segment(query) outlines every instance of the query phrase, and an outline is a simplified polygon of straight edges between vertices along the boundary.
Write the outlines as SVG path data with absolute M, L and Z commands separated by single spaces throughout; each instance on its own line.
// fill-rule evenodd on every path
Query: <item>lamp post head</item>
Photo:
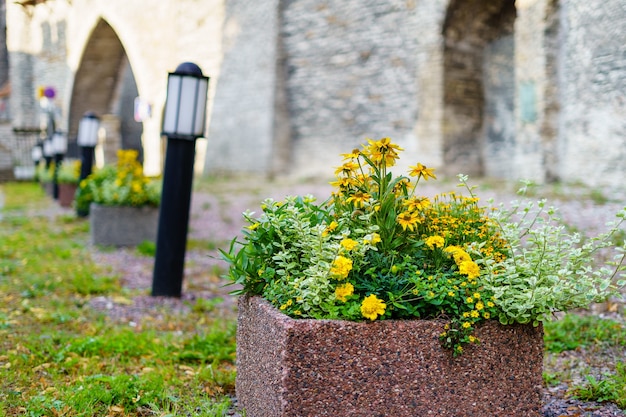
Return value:
M 78 137 L 77 140 L 78 145 L 84 147 L 93 147 L 97 146 L 99 125 L 100 121 L 97 115 L 91 111 L 87 111 L 79 123 Z
M 204 136 L 207 97 L 209 77 L 204 76 L 201 69 L 195 64 L 190 62 L 184 62 L 177 67 L 176 71 L 168 75 L 167 95 L 163 119 L 162 134 L 170 138 L 192 140 Z
M 57 155 L 62 155 L 66 153 L 68 147 L 67 138 L 62 132 L 56 131 L 52 138 L 52 145 L 53 153 Z
M 200 67 L 194 63 L 190 62 L 185 62 L 180 64 L 179 64 L 174 73 L 180 75 L 187 75 L 199 77 L 203 77 L 202 71 Z

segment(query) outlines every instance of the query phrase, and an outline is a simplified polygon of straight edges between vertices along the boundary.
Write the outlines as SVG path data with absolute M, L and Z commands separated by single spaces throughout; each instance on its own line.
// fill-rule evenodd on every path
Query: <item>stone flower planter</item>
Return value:
M 446 321 L 430 320 L 406 320 L 367 322 L 320 320 L 294 320 L 283 314 L 262 298 L 242 296 L 239 300 L 239 311 L 237 337 L 237 368 L 236 391 L 238 402 L 250 417 L 338 416 L 455 416 L 489 417 L 498 416 L 541 416 L 541 406 L 543 346 L 543 329 L 525 325 L 502 326 L 495 321 L 488 321 L 475 332 L 482 343 L 467 347 L 463 355 L 453 358 L 450 352 L 441 347 L 438 337 Z
M 107 246 L 135 246 L 146 240 L 155 242 L 156 238 L 159 212 L 157 207 L 147 207 L 107 206 L 92 203 L 90 206 L 90 231 L 92 244 Z

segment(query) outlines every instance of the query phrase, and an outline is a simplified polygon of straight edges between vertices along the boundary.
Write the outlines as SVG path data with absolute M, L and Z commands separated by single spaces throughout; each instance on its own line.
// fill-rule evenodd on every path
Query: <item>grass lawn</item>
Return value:
M 211 300 L 198 299 L 183 313 L 166 309 L 156 310 L 139 324 L 117 321 L 89 304 L 93 299 L 105 297 L 119 304 L 130 303 L 134 296 L 147 294 L 145 290 L 125 288 L 120 277 L 108 266 L 94 263 L 93 251 L 107 251 L 89 246 L 88 221 L 69 214 L 51 215 L 49 209 L 55 205 L 35 183 L 7 183 L 0 185 L 0 264 L 0 416 L 225 416 L 233 407 L 235 372 L 235 317 L 215 314 Z M 623 319 L 611 320 L 588 314 L 568 314 L 560 320 L 545 324 L 546 355 L 544 377 L 546 389 L 567 385 L 567 394 L 586 401 L 611 402 L 626 410 L 626 369 L 624 358 L 626 346 L 626 327 Z M 190 239 L 187 246 L 198 250 L 215 249 L 216 243 Z M 136 251 L 149 256 L 154 253 L 154 246 L 140 247 Z M 203 278 L 217 280 L 220 270 L 209 270 Z M 212 195 L 221 196 L 218 184 L 203 184 L 211 189 Z
M 131 298 L 137 291 L 123 288 L 118 277 L 104 266 L 93 263 L 88 245 L 88 221 L 72 215 L 48 216 L 41 210 L 53 204 L 36 184 L 22 183 L 0 184 L 0 192 L 4 197 L 0 225 L 0 416 L 154 416 L 184 415 L 197 416 L 221 416 L 231 407 L 235 376 L 235 320 L 211 316 L 210 309 L 191 308 L 186 314 L 160 314 L 146 320 L 139 326 L 116 322 L 91 308 L 88 301 L 93 297 L 106 296 L 122 302 Z

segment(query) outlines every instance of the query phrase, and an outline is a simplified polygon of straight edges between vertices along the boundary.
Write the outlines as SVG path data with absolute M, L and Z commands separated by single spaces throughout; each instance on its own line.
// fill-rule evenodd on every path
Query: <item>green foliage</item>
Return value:
M 575 386 L 571 391 L 574 397 L 585 401 L 608 402 L 614 403 L 622 409 L 626 410 L 626 365 L 622 362 L 617 362 L 614 374 L 606 374 L 603 378 L 598 380 L 594 376 L 588 375 L 584 384 Z
M 105 297 L 113 304 L 129 302 L 129 292 L 120 288 L 118 277 L 92 261 L 90 248 L 86 247 L 88 226 L 83 220 L 68 216 L 53 217 L 32 215 L 32 209 L 39 204 L 52 204 L 48 199 L 25 198 L 22 194 L 34 196 L 41 191 L 39 185 L 19 183 L 1 185 L 6 204 L 0 226 L 0 416 L 103 416 L 107 415 L 144 416 L 148 415 L 171 416 L 183 415 L 206 416 L 224 415 L 232 404 L 229 396 L 234 393 L 235 373 L 235 337 L 236 321 L 231 317 L 210 317 L 210 301 L 184 314 L 170 314 L 155 307 L 154 314 L 138 323 L 108 319 L 90 307 L 92 296 Z
M 243 241 L 233 240 L 229 249 L 221 253 L 230 266 L 229 278 L 242 287 L 240 293 L 261 295 L 289 316 L 325 319 L 370 320 L 396 318 L 448 318 L 450 322 L 439 336 L 443 344 L 461 354 L 464 344 L 478 342 L 472 332 L 480 321 L 495 318 L 505 324 L 547 321 L 553 313 L 586 306 L 611 294 L 622 281 L 612 282 L 624 269 L 625 246 L 614 248 L 616 257 L 612 267 L 592 268 L 594 255 L 598 250 L 609 248 L 626 215 L 626 209 L 618 214 L 618 222 L 606 233 L 583 242 L 577 234 L 570 234 L 558 223 L 553 209 L 546 209 L 542 200 L 536 213 L 531 202 L 513 204 L 512 208 L 481 207 L 466 176 L 459 175 L 460 185 L 468 195 L 453 192 L 443 193 L 430 198 L 419 194 L 419 180 L 435 179 L 434 171 L 419 163 L 410 167 L 408 176 L 394 176 L 389 170 L 396 162 L 400 148 L 387 137 L 344 155 L 344 164 L 336 169 L 335 190 L 326 202 L 317 204 L 311 196 L 287 198 L 283 201 L 264 200 L 260 216 L 247 212 Z
M 87 214 L 91 203 L 114 206 L 131 206 L 135 207 L 148 206 L 158 206 L 161 198 L 161 185 L 160 181 L 146 177 L 141 166 L 137 160 L 137 150 L 119 150 L 118 155 L 118 161 L 116 165 L 108 165 L 94 172 L 79 184 L 76 196 L 76 211 Z
M 486 259 L 481 262 L 487 272 L 484 276 L 485 287 L 493 292 L 500 312 L 498 316 L 501 323 L 508 324 L 516 322 L 536 324 L 540 321 L 550 320 L 553 313 L 588 307 L 591 303 L 603 301 L 619 287 L 624 286 L 624 277 L 626 249 L 626 241 L 621 242 L 620 246 L 614 246 L 614 236 L 619 233 L 626 216 L 626 208 L 616 214 L 617 221 L 610 225 L 608 231 L 582 241 L 580 234 L 567 232 L 554 207 L 547 207 L 544 199 L 538 202 L 513 202 L 511 209 L 500 205 L 500 210 L 494 211 L 493 216 L 500 226 L 503 237 L 507 243 L 510 255 L 502 260 Z M 608 265 L 595 268 L 595 256 L 602 248 L 613 250 L 614 258 Z
M 141 255 L 149 257 L 154 257 L 156 253 L 156 243 L 151 241 L 142 241 L 136 248 L 137 252 Z
M 40 185 L 32 182 L 10 182 L 8 183 L 0 184 L 0 192 L 4 197 L 4 201 L 2 206 L 0 206 L 0 210 L 5 213 L 9 214 L 16 211 L 24 210 L 26 206 L 33 207 L 40 206 L 48 202 L 46 195 Z M 26 221 L 29 219 L 22 217 Z
M 544 323 L 544 335 L 545 349 L 550 352 L 557 353 L 569 350 L 588 347 L 598 344 L 604 344 L 614 346 L 626 346 L 626 326 L 619 322 L 614 320 L 602 318 L 592 315 L 567 314 L 558 320 Z
M 57 174 L 57 179 L 58 183 L 62 183 L 78 185 L 80 177 L 81 161 L 76 159 L 68 159 L 63 161 L 61 165 Z

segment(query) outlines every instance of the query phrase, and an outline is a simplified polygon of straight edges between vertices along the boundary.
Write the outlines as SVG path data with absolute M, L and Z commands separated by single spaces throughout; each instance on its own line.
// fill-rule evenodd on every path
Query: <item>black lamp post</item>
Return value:
M 98 132 L 100 124 L 100 120 L 94 112 L 86 112 L 81 120 L 79 124 L 78 132 L 77 143 L 81 149 L 81 162 L 80 181 L 81 181 L 91 174 L 93 167 L 94 154 L 98 139 Z
M 53 177 L 53 197 L 55 200 L 58 199 L 59 194 L 58 179 L 58 175 L 64 156 L 67 152 L 67 137 L 62 133 L 57 131 L 53 134 L 51 143 L 52 145 L 52 151 L 54 156 L 55 166 Z
M 179 65 L 174 73 L 169 73 L 168 80 L 167 95 L 163 119 L 162 134 L 168 137 L 163 179 L 162 194 L 160 207 L 152 291 L 153 296 L 181 297 L 187 236 L 195 154 L 195 142 L 197 138 L 204 136 L 207 97 L 209 77 L 204 76 L 200 68 L 194 63 L 186 62 Z
M 44 139 L 43 142 L 42 146 L 43 152 L 43 154 L 45 162 L 45 166 L 46 170 L 49 169 L 53 159 L 54 155 L 51 139 Z

